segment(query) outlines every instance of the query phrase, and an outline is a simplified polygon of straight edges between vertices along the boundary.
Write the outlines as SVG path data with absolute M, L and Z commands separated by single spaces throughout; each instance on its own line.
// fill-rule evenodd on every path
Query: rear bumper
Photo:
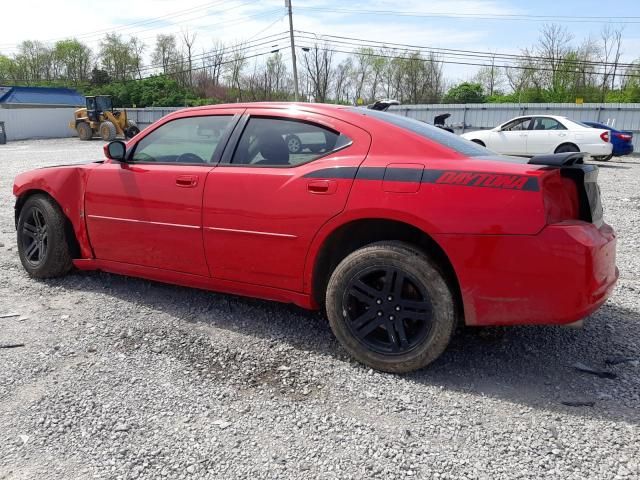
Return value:
M 593 156 L 607 156 L 611 154 L 613 150 L 613 146 L 611 143 L 601 142 L 600 143 L 590 144 L 581 144 L 580 147 L 581 151 L 585 152 Z
M 613 151 L 613 155 L 618 156 L 628 155 L 634 152 L 634 148 L 633 144 L 627 144 L 625 145 L 614 145 Z
M 435 238 L 449 255 L 459 280 L 467 325 L 485 326 L 494 325 L 556 325 L 573 323 L 590 314 L 602 305 L 610 295 L 618 277 L 618 270 L 615 264 L 616 237 L 613 229 L 607 225 L 600 227 L 580 221 L 572 221 L 548 226 L 535 236 L 517 235 L 504 236 L 478 235 L 440 235 Z

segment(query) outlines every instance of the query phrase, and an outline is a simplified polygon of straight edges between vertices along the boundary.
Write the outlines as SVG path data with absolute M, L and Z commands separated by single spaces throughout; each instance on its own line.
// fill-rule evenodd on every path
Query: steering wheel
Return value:
M 187 152 L 189 153 L 184 153 L 178 156 L 176 160 L 177 163 L 205 163 L 205 162 L 202 158 L 197 155 L 193 153 Z

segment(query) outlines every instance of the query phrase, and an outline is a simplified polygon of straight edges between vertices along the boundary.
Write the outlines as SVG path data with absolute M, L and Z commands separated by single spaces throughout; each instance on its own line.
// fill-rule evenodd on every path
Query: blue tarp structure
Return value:
M 66 88 L 33 87 L 15 86 L 0 86 L 0 107 L 15 107 L 13 108 L 38 106 L 45 107 L 76 107 L 85 105 L 85 98 L 75 90 Z

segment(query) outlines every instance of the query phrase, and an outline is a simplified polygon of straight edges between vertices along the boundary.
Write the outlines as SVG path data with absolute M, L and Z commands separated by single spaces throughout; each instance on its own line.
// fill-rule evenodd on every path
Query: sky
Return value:
M 605 22 L 624 27 L 623 63 L 640 58 L 640 0 L 618 0 L 614 2 L 562 0 L 448 0 L 444 1 L 404 0 L 343 1 L 335 0 L 292 0 L 294 29 L 310 32 L 321 40 L 323 35 L 334 35 L 376 41 L 430 47 L 506 53 L 516 53 L 535 44 L 544 23 L 558 23 L 567 27 L 578 43 L 590 35 L 597 37 Z M 290 60 L 288 37 L 276 35 L 289 31 L 284 0 L 218 0 L 111 0 L 107 2 L 79 2 L 75 0 L 23 0 L 4 2 L 0 10 L 0 53 L 11 56 L 20 42 L 27 39 L 49 42 L 74 36 L 97 51 L 100 40 L 106 32 L 115 31 L 125 37 L 134 35 L 145 41 L 147 56 L 152 51 L 155 37 L 158 33 L 196 34 L 195 52 L 210 50 L 215 42 L 233 44 L 260 39 L 269 35 L 274 36 L 247 51 L 256 54 L 278 49 Z M 469 79 L 479 67 L 445 64 L 445 76 L 453 81 Z M 313 40 L 298 39 L 298 45 L 312 44 Z M 340 49 L 351 50 L 351 46 L 343 45 Z M 298 49 L 298 56 L 305 54 Z

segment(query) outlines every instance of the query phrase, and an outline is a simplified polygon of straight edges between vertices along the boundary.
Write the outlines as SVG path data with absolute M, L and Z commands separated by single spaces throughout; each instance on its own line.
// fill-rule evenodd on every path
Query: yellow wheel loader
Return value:
M 81 140 L 91 140 L 96 134 L 106 141 L 111 141 L 115 139 L 118 134 L 123 136 L 126 140 L 138 134 L 140 130 L 136 124 L 127 118 L 126 110 L 118 111 L 113 109 L 111 96 L 102 95 L 100 96 L 86 96 L 86 107 L 78 109 L 74 112 L 74 120 L 69 123 L 69 127 L 77 132 L 78 136 Z

